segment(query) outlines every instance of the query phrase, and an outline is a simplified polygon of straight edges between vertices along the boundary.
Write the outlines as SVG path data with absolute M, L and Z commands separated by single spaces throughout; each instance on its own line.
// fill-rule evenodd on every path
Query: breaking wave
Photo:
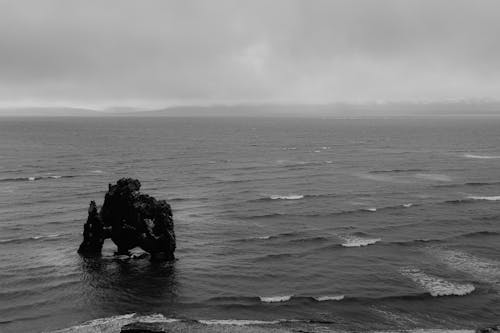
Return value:
M 500 196 L 470 196 L 467 198 L 474 200 L 479 200 L 494 201 L 498 201 L 500 200 Z
M 199 323 L 207 325 L 218 325 L 239 326 L 264 325 L 273 325 L 278 324 L 282 322 L 281 320 L 270 321 L 254 320 L 241 320 L 235 319 L 217 320 L 213 319 L 215 320 L 197 320 Z
M 283 296 L 276 296 L 264 297 L 260 296 L 259 299 L 262 301 L 260 302 L 269 303 L 274 303 L 285 302 L 289 301 L 292 297 L 294 295 L 285 295 Z
M 451 268 L 468 274 L 480 281 L 497 284 L 500 280 L 500 263 L 495 261 L 490 260 L 477 257 L 462 251 L 438 249 L 429 249 L 428 251 L 437 259 Z
M 419 269 L 413 268 L 404 268 L 400 270 L 402 275 L 414 281 L 415 283 L 435 297 L 440 296 L 463 296 L 471 293 L 476 289 L 473 285 L 469 283 L 465 284 L 451 282 L 435 276 L 429 275 L 425 273 Z
M 91 320 L 75 326 L 60 330 L 54 331 L 52 333 L 93 332 L 116 332 L 120 330 L 122 326 L 135 322 L 151 323 L 156 322 L 168 323 L 180 321 L 180 319 L 167 318 L 161 314 L 142 315 L 138 315 L 135 313 L 129 313 L 131 314 L 119 315 Z
M 336 295 L 334 296 L 321 296 L 313 297 L 313 299 L 319 302 L 328 301 L 339 301 L 344 299 L 344 295 Z
M 485 155 L 467 154 L 462 155 L 467 158 L 476 159 L 500 159 L 500 155 Z
M 304 195 L 296 194 L 292 194 L 288 195 L 271 195 L 269 198 L 272 200 L 298 200 L 304 198 Z
M 381 241 L 381 238 L 372 238 L 362 237 L 355 235 L 347 235 L 343 236 L 338 236 L 345 241 L 341 244 L 344 247 L 361 247 L 371 245 Z

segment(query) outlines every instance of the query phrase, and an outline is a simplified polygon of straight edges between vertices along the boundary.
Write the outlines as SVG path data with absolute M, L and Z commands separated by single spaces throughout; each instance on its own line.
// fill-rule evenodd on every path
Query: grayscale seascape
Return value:
M 500 333 L 500 0 L 0 0 L 0 333 Z

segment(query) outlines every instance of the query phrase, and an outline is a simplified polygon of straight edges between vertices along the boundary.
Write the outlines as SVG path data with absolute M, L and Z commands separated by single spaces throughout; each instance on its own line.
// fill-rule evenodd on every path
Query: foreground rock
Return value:
M 109 185 L 102 207 L 99 212 L 94 201 L 91 201 L 88 213 L 88 219 L 84 226 L 84 239 L 79 248 L 78 252 L 85 255 L 93 255 L 100 254 L 105 239 L 110 238 L 116 244 L 118 249 L 117 253 L 128 255 L 131 249 L 139 247 L 151 254 L 152 259 L 161 259 L 170 260 L 174 259 L 174 253 L 176 245 L 172 212 L 169 204 L 164 200 L 158 200 L 153 197 L 139 192 L 141 185 L 138 179 L 122 178 L 114 185 Z
M 500 325 L 495 325 L 497 326 L 493 326 L 482 328 L 480 328 L 475 331 L 478 333 L 493 333 L 500 332 Z
M 150 323 L 134 322 L 136 323 L 131 323 L 126 325 L 121 328 L 121 332 L 119 333 L 166 333 L 165 329 L 163 328 L 161 324 Z

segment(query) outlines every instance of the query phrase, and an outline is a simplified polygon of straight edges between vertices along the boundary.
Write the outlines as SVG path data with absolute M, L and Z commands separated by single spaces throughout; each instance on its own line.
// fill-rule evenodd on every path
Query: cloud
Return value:
M 199 1 L 113 0 L 102 1 L 46 0 L 38 1 L 16 0 L 0 0 L 0 100 L 3 105 L 25 103 L 85 105 L 154 105 L 186 103 L 237 102 L 241 101 L 316 102 L 464 98 L 500 98 L 500 43 L 496 42 L 499 25 L 500 2 L 493 0 L 378 0 L 299 0 L 248 1 L 238 0 Z

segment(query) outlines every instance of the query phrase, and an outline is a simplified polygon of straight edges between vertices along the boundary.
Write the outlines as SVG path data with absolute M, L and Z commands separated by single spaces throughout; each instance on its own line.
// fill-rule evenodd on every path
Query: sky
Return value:
M 125 106 L 150 108 L 173 105 L 226 103 L 315 103 L 397 101 L 436 101 L 454 99 L 500 98 L 500 1 L 496 0 L 183 0 L 176 1 L 160 0 L 0 0 L 0 106 L 72 106 L 98 108 Z

